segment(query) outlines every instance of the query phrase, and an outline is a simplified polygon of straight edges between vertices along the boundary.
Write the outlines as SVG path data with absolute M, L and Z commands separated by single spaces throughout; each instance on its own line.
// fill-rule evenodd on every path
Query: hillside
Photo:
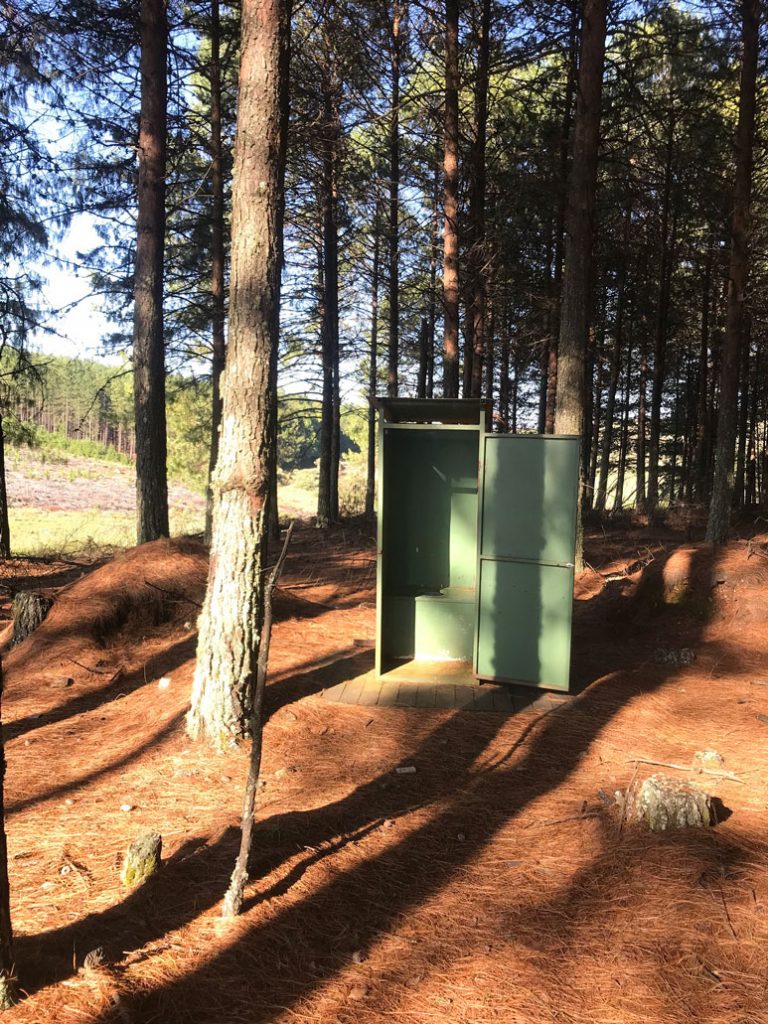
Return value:
M 57 556 L 81 554 L 92 555 L 106 550 L 131 546 L 135 541 L 135 486 L 132 460 L 111 448 L 88 441 L 64 440 L 61 436 L 37 429 L 38 447 L 9 446 L 6 456 L 6 473 L 13 554 Z M 315 514 L 318 472 L 316 467 L 280 473 L 278 496 L 281 519 L 307 519 Z M 201 489 L 172 476 L 169 483 L 171 535 L 200 534 L 204 528 L 205 499 Z M 342 508 L 347 515 L 362 512 L 365 489 L 365 466 L 361 458 L 342 462 L 340 483 Z
M 135 541 L 135 491 L 133 466 L 129 460 L 103 459 L 24 446 L 8 450 L 6 472 L 9 503 L 12 548 L 15 553 L 32 554 L 72 554 L 130 545 Z M 178 481 L 171 481 L 169 493 L 172 534 L 201 532 L 204 524 L 205 500 L 201 493 Z

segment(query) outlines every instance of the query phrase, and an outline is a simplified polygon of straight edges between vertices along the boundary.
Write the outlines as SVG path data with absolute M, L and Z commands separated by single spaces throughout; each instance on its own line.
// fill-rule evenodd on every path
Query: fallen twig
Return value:
M 188 603 L 200 609 L 203 607 L 200 603 L 184 595 L 177 592 L 168 590 L 150 582 L 144 578 L 144 584 L 149 587 L 171 598 L 177 603 Z
M 734 939 L 738 939 L 738 937 L 731 919 L 724 893 L 722 887 L 719 887 L 719 891 L 727 922 Z
M 536 827 L 549 826 L 592 818 L 600 816 L 601 810 L 593 810 L 578 814 L 556 819 L 544 819 L 531 822 L 524 826 L 525 829 Z
M 279 592 L 290 596 L 295 600 L 308 605 L 321 608 L 325 610 L 333 610 L 333 606 L 325 603 L 312 600 L 303 597 L 297 594 L 292 593 L 294 586 L 292 584 L 274 588 Z
M 643 764 L 698 774 L 700 773 L 718 777 L 741 784 L 743 784 L 743 780 L 732 773 L 728 772 L 723 772 L 703 767 L 696 767 L 681 765 L 669 762 L 665 762 L 649 759 L 637 758 L 633 758 L 624 763 L 633 764 Z
M 100 669 L 93 667 L 91 667 L 81 663 L 75 659 L 70 657 L 67 660 L 85 670 L 94 674 L 107 675 L 112 675 L 114 670 L 112 669 Z

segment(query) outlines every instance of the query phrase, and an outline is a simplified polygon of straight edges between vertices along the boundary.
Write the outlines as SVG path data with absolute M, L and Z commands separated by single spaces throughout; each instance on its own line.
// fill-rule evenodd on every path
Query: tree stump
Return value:
M 644 823 L 651 831 L 660 832 L 692 827 L 703 828 L 709 827 L 712 821 L 711 798 L 695 785 L 686 781 L 682 781 L 657 773 L 643 782 L 632 799 L 629 817 Z
M 161 862 L 162 844 L 162 836 L 156 832 L 150 832 L 141 836 L 127 848 L 121 872 L 121 880 L 125 886 L 131 887 L 143 882 L 158 870 Z
M 45 618 L 53 603 L 51 599 L 35 591 L 22 591 L 14 596 L 12 603 L 13 632 L 11 643 L 12 647 L 20 643 L 36 629 Z

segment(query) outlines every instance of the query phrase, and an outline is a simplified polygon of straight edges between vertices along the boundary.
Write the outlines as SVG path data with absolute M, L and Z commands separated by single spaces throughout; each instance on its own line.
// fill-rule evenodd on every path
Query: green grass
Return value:
M 67 438 L 63 433 L 46 431 L 41 428 L 36 428 L 34 449 L 42 462 L 64 463 L 68 461 L 64 456 L 68 455 L 130 465 L 132 460 L 127 456 L 117 451 L 114 447 L 90 440 Z
M 28 555 L 49 557 L 82 555 L 94 556 L 100 553 L 133 546 L 136 542 L 135 517 L 129 513 L 87 511 L 48 511 L 41 509 L 14 509 L 10 510 L 11 547 L 14 555 Z M 171 509 L 171 536 L 202 532 L 204 523 L 203 510 Z

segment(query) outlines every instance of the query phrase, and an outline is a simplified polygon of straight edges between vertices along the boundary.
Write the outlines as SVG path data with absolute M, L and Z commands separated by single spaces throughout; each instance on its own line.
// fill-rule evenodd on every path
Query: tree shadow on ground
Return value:
M 181 711 L 176 714 L 159 729 L 146 738 L 146 740 L 122 756 L 101 767 L 56 785 L 39 794 L 6 803 L 5 810 L 7 816 L 14 814 L 47 801 L 60 798 L 86 787 L 95 781 L 110 775 L 139 759 L 148 752 L 154 750 L 178 728 L 184 718 L 185 712 Z
M 126 696 L 160 677 L 171 673 L 180 666 L 194 657 L 196 638 L 188 636 L 148 659 L 142 667 L 128 674 L 118 670 L 105 685 L 91 689 L 58 706 L 42 713 L 23 717 L 4 724 L 4 732 L 7 740 L 12 740 L 41 727 L 55 724 L 102 707 Z
M 265 704 L 265 720 L 269 719 L 277 710 L 340 683 L 357 677 L 373 669 L 374 657 L 372 648 L 361 649 L 358 645 L 341 649 L 329 657 L 319 659 L 291 670 L 270 680 L 266 693 Z
M 407 759 L 419 767 L 418 774 L 400 776 L 389 772 L 360 786 L 344 798 L 316 810 L 273 816 L 257 826 L 255 873 L 266 874 L 308 848 L 312 856 L 288 868 L 283 878 L 271 882 L 271 891 L 248 895 L 248 906 L 288 890 L 321 852 L 333 853 L 344 838 L 367 834 L 393 821 L 392 840 L 380 852 L 334 876 L 327 883 L 261 921 L 243 925 L 241 937 L 185 975 L 124 998 L 121 1011 L 138 1020 L 209 1021 L 245 1020 L 266 1024 L 351 964 L 353 955 L 374 944 L 407 915 L 449 885 L 453 877 L 492 843 L 503 827 L 516 819 L 531 803 L 565 783 L 627 698 L 656 691 L 675 673 L 670 669 L 622 683 L 602 665 L 598 680 L 573 701 L 537 718 L 507 751 L 481 761 L 506 719 L 499 715 L 454 715 L 440 723 Z M 168 900 L 177 900 L 175 913 L 138 931 L 131 943 L 150 941 L 194 918 L 204 906 L 213 906 L 226 888 L 231 860 L 226 864 L 217 857 L 215 866 L 206 863 L 206 886 L 190 899 L 181 876 L 167 884 Z M 99 944 L 120 919 L 120 907 L 33 939 L 42 958 L 51 957 L 60 946 Z M 401 835 L 399 820 L 412 811 L 432 808 L 436 812 Z M 244 983 L 244 963 L 260 965 L 258 984 Z M 222 1018 L 217 993 L 228 992 L 228 1016 Z M 606 646 L 606 658 L 620 657 Z M 98 1021 L 112 1020 L 109 1010 Z

